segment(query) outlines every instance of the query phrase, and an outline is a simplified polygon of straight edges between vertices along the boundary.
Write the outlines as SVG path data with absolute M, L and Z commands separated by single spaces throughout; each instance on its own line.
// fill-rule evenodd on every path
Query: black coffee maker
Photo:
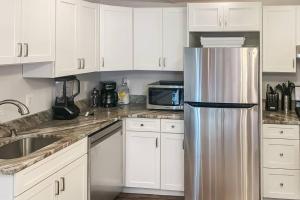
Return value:
M 55 80 L 56 91 L 56 95 L 55 104 L 52 108 L 53 110 L 53 118 L 59 120 L 70 120 L 75 118 L 79 115 L 80 111 L 80 109 L 75 105 L 74 98 L 79 95 L 80 91 L 80 81 L 75 77 L 77 76 L 69 76 L 65 77 L 57 78 Z M 77 90 L 78 91 L 74 92 L 74 89 L 76 86 L 77 84 Z
M 106 81 L 104 82 L 100 82 L 101 93 L 100 104 L 103 107 L 107 107 L 105 108 L 112 107 L 116 107 L 118 102 L 118 95 L 116 91 L 116 82 L 110 81 Z

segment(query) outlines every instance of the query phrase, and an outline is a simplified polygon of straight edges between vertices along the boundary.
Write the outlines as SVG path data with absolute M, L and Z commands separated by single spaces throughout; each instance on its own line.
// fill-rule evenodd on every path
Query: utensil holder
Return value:
M 291 111 L 291 96 L 289 95 L 282 95 L 282 109 L 285 113 L 289 113 L 287 112 Z

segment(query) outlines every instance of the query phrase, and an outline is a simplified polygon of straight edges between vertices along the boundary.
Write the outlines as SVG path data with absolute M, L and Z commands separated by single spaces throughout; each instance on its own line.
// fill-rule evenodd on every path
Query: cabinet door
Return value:
M 21 62 L 24 63 L 40 62 L 55 61 L 55 1 L 51 0 L 22 0 L 22 32 L 23 52 L 23 57 L 21 58 Z
M 178 134 L 162 133 L 161 136 L 161 189 L 166 190 L 183 191 L 184 189 L 184 144 L 183 146 L 184 135 L 182 134 Z
M 149 188 L 156 189 L 160 189 L 160 133 L 150 132 L 139 132 L 127 131 L 126 136 L 126 182 L 127 187 Z
M 0 3 L 0 28 L 1 32 L 0 43 L 0 65 L 21 63 L 20 62 L 20 58 L 17 56 L 21 56 L 20 35 L 20 21 L 21 15 L 20 17 L 21 5 L 20 0 L 1 0 Z
M 261 30 L 262 18 L 262 8 L 261 3 L 255 3 L 226 3 L 224 7 L 224 29 L 228 30 L 229 31 L 259 31 Z
M 55 72 L 56 76 L 62 76 L 80 73 L 79 64 L 79 56 L 77 50 L 78 43 L 77 32 L 77 19 L 79 16 L 79 0 L 57 0 L 56 3 L 56 57 Z
M 183 49 L 186 44 L 186 8 L 164 8 L 163 11 L 163 60 L 164 70 L 173 71 L 183 71 Z
M 223 29 L 223 4 L 217 3 L 192 3 L 188 4 L 188 15 L 189 31 L 222 31 Z
M 297 38 L 296 44 L 299 45 L 300 45 L 300 6 L 297 6 L 297 11 L 296 9 L 297 14 L 295 15 L 297 15 L 296 22 L 297 26 L 296 24 L 297 34 L 296 40 Z
M 15 200 L 57 200 L 58 198 L 58 190 L 59 184 L 57 180 L 56 182 L 55 175 L 53 175 L 38 184 L 32 188 L 23 193 L 15 198 Z
M 90 72 L 99 71 L 99 51 L 98 32 L 99 28 L 98 24 L 99 20 L 98 11 L 98 4 L 92 3 L 85 1 L 80 1 L 79 18 L 79 22 L 77 31 L 79 35 L 79 44 L 80 58 L 83 59 L 82 67 L 81 72 Z
M 133 68 L 133 13 L 133 9 L 126 7 L 119 7 L 115 6 L 101 5 L 100 15 L 100 39 L 101 37 L 100 44 L 101 66 L 100 71 L 132 70 Z
M 263 48 L 263 72 L 296 72 L 296 7 L 290 6 L 266 6 L 263 10 Z
M 162 70 L 162 56 L 163 42 L 162 35 L 163 37 L 162 24 L 163 21 L 162 16 L 162 8 L 135 8 L 134 11 L 134 70 Z
M 70 200 L 74 199 L 87 200 L 87 155 L 84 155 L 84 156 L 67 166 L 59 172 L 57 174 L 57 180 L 59 180 L 59 193 L 58 200 Z

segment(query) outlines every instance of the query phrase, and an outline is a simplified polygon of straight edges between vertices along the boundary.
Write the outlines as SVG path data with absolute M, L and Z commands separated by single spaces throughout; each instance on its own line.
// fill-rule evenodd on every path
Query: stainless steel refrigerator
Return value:
M 184 95 L 185 105 L 184 111 L 185 119 L 185 200 L 260 200 L 260 165 L 259 132 L 259 50 L 256 48 L 185 48 L 184 74 L 185 82 Z

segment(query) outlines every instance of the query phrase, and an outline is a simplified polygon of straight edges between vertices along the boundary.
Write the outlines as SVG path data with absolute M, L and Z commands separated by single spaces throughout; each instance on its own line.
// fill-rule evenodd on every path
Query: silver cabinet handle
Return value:
M 219 26 L 222 27 L 222 16 L 220 16 L 219 19 Z
M 284 185 L 284 183 L 280 183 L 280 187 L 283 187 Z
M 61 186 L 60 189 L 61 192 L 65 191 L 65 179 L 66 178 L 62 177 L 60 179 L 60 184 L 59 185 Z
M 55 181 L 55 196 L 58 196 L 60 194 L 59 191 L 59 181 Z
M 141 127 L 144 127 L 144 124 L 140 124 Z
M 280 134 L 283 134 L 284 132 L 285 131 L 280 131 Z
M 105 66 L 104 57 L 102 57 L 101 60 L 101 66 L 104 67 Z
M 175 127 L 175 125 L 172 125 L 171 128 L 174 129 Z
M 28 57 L 29 53 L 29 47 L 28 43 L 24 43 L 24 48 L 25 50 L 24 57 Z
M 23 50 L 22 46 L 23 47 L 22 43 L 17 43 L 18 47 L 18 53 L 17 57 L 22 57 L 22 50 L 23 52 L 22 48 Z
M 183 138 L 182 147 L 183 151 L 185 149 L 184 140 Z
M 78 59 L 78 69 L 81 69 L 82 63 L 81 65 L 82 61 L 79 57 Z
M 162 58 L 160 56 L 159 61 L 159 67 L 163 66 L 162 65 L 161 62 Z
M 156 148 L 158 148 L 158 138 L 156 138 L 156 142 L 155 145 L 156 143 Z
M 166 57 L 164 57 L 163 60 L 163 66 L 166 67 Z
M 280 157 L 283 157 L 285 155 L 282 153 L 280 153 Z
M 85 69 L 85 59 L 83 58 L 82 60 L 83 64 L 82 65 L 82 69 Z
M 293 59 L 293 70 L 295 67 L 295 59 Z

